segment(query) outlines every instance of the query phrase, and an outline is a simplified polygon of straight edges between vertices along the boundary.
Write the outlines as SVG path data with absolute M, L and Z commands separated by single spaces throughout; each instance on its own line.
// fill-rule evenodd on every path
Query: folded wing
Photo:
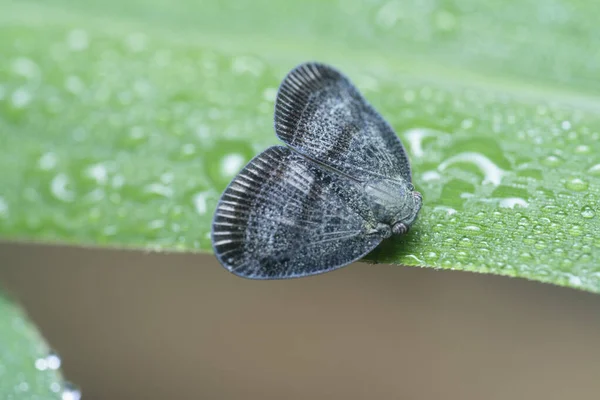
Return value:
M 242 170 L 225 191 L 217 207 L 213 221 L 212 238 L 214 252 L 224 266 L 237 275 L 257 279 L 288 278 L 322 273 L 345 265 L 362 257 L 380 243 L 385 235 L 375 229 L 372 216 L 358 184 L 339 175 L 327 172 L 309 160 L 286 147 L 273 146 L 255 158 Z
M 278 136 L 287 144 L 306 156 L 332 167 L 358 179 L 367 180 L 375 176 L 381 176 L 392 179 L 402 178 L 410 182 L 411 178 L 410 164 L 403 146 L 391 127 L 366 101 L 351 82 L 337 70 L 323 64 L 315 63 L 306 63 L 297 67 L 288 74 L 280 86 L 276 101 L 275 112 L 275 129 Z

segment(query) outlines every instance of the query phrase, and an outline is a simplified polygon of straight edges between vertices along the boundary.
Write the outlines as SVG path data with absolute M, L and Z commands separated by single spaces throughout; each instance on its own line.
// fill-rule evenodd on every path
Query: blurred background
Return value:
M 478 269 L 489 258 L 503 263 L 500 272 L 548 278 L 546 266 L 562 256 L 565 262 L 553 271 L 567 284 L 583 283 L 573 272 L 594 272 L 600 238 L 585 227 L 593 226 L 598 194 L 580 187 L 553 197 L 556 182 L 563 188 L 562 166 L 594 165 L 600 123 L 596 118 L 600 63 L 597 4 L 593 1 L 569 0 L 412 0 L 322 1 L 70 0 L 24 1 L 0 0 L 0 187 L 0 236 L 24 243 L 0 242 L 0 288 L 26 310 L 50 345 L 60 355 L 65 376 L 82 390 L 84 400 L 125 399 L 528 399 L 597 399 L 600 392 L 600 297 L 585 292 L 518 279 L 461 272 L 358 263 L 324 275 L 289 281 L 257 282 L 237 278 L 220 267 L 210 252 L 209 229 L 212 210 L 222 189 L 248 159 L 276 141 L 272 125 L 273 100 L 282 75 L 299 62 L 316 59 L 334 64 L 353 77 L 402 136 L 415 127 L 442 135 L 425 139 L 417 162 L 420 179 L 478 135 L 483 139 L 468 151 L 482 150 L 501 173 L 530 162 L 530 167 L 507 177 L 498 191 L 509 199 L 550 198 L 563 219 L 535 232 L 540 202 L 525 209 L 505 207 L 495 221 L 465 220 L 462 227 L 480 225 L 484 234 L 464 229 L 454 241 L 445 240 L 458 229 L 446 210 L 476 214 L 469 199 L 485 196 L 480 169 L 464 166 L 423 184 L 443 209 L 435 215 L 431 201 L 421 218 L 431 228 L 445 217 L 442 232 L 413 233 L 404 249 L 384 248 L 382 256 L 411 261 L 432 254 L 429 264 Z M 523 259 L 512 259 L 509 232 L 514 243 L 530 240 Z M 586 235 L 588 241 L 571 247 L 566 240 Z M 480 214 L 488 218 L 496 203 L 485 203 Z M 588 180 L 593 190 L 600 168 L 592 169 Z M 575 214 L 581 226 L 574 230 L 566 224 Z M 44 245 L 27 240 L 46 240 L 66 245 Z M 587 288 L 599 279 L 592 273 Z M 523 144 L 535 144 L 528 155 Z
M 51 345 L 61 354 L 65 375 L 82 389 L 83 399 L 430 399 L 594 399 L 600 391 L 600 347 L 598 343 L 600 298 L 596 295 L 522 280 L 460 272 L 358 263 L 322 276 L 279 282 L 259 282 L 244 280 L 227 273 L 210 255 L 155 254 L 131 251 L 86 249 L 65 247 L 1 244 L 0 282 L 22 303 Z

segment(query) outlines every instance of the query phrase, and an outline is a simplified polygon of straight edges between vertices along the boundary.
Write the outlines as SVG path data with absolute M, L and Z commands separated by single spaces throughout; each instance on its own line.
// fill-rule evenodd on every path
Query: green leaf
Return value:
M 63 391 L 72 389 L 66 388 L 59 371 L 60 359 L 49 351 L 47 346 L 34 327 L 23 314 L 21 310 L 0 294 L 0 398 L 24 400 L 60 399 Z
M 410 151 L 416 187 L 425 197 L 418 222 L 407 237 L 388 240 L 367 258 L 372 261 L 492 273 L 526 278 L 600 292 L 600 219 L 598 207 L 600 184 L 600 96 L 598 37 L 600 33 L 593 1 L 444 1 L 425 3 L 418 1 L 325 2 L 320 0 L 270 1 L 115 0 L 70 2 L 58 1 L 9 3 L 0 18 L 0 146 L 4 151 L 0 164 L 0 234 L 5 237 L 78 243 L 200 251 L 210 251 L 209 231 L 212 213 L 221 191 L 246 161 L 277 141 L 272 129 L 273 99 L 282 76 L 297 63 L 314 59 L 334 64 L 348 75 L 396 130 Z

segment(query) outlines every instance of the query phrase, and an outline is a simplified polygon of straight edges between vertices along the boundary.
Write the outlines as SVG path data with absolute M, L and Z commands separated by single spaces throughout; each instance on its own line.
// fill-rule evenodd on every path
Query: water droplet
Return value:
M 84 84 L 82 80 L 77 76 L 71 75 L 66 78 L 65 85 L 66 90 L 76 95 L 81 93 L 84 89 Z
M 193 200 L 192 200 L 195 207 L 196 211 L 199 215 L 203 215 L 206 214 L 207 210 L 207 200 L 211 193 L 210 191 L 204 191 L 206 192 L 201 192 L 194 195 Z
M 103 235 L 106 236 L 113 236 L 117 234 L 118 230 L 117 226 L 113 225 L 109 225 L 103 228 Z
M 571 236 L 581 236 L 583 233 L 582 227 L 580 226 L 581 225 L 573 224 L 569 229 L 568 231 Z
M 481 154 L 473 152 L 464 152 L 451 157 L 440 164 L 437 170 L 443 171 L 451 165 L 455 163 L 464 162 L 473 164 L 479 168 L 484 175 L 483 183 L 489 183 L 495 186 L 500 185 L 502 178 L 507 172 L 501 169 L 487 157 Z
M 263 99 L 267 101 L 272 103 L 275 101 L 277 94 L 277 90 L 278 89 L 274 88 L 269 87 L 271 88 L 266 88 L 263 92 Z
M 473 125 L 473 120 L 471 119 L 466 119 L 461 122 L 461 128 L 466 130 L 471 128 Z
M 61 396 L 61 400 L 81 400 L 81 391 L 73 386 L 73 385 L 69 383 L 65 383 L 64 387 L 63 388 Z
M 453 215 L 457 213 L 457 210 L 453 208 L 445 206 L 435 206 L 434 209 L 436 211 L 441 211 L 445 212 L 448 216 Z
M 116 174 L 112 179 L 111 183 L 113 188 L 118 189 L 119 189 L 124 186 L 125 182 L 125 177 L 119 174 Z
M 589 146 L 585 145 L 580 145 L 575 148 L 575 152 L 579 154 L 586 154 L 590 153 L 591 150 Z
M 534 246 L 536 249 L 541 250 L 545 249 L 547 246 L 545 242 L 542 240 L 540 240 L 536 242 Z
M 560 165 L 563 163 L 563 159 L 560 157 L 556 155 L 551 155 L 542 160 L 542 164 L 547 165 L 545 166 L 555 167 Z
M 523 226 L 528 226 L 529 224 L 529 219 L 527 217 L 523 217 L 519 219 L 518 224 L 518 225 Z
M 61 365 L 61 359 L 56 353 L 52 353 L 47 356 L 43 358 L 38 358 L 35 362 L 35 368 L 41 371 L 50 370 L 58 370 Z
M 35 62 L 30 59 L 23 57 L 19 57 L 14 60 L 12 64 L 12 68 L 15 73 L 28 79 L 32 79 L 38 77 L 40 74 L 40 70 L 38 66 Z
M 48 152 L 44 154 L 43 154 L 38 161 L 38 165 L 40 169 L 45 170 L 50 170 L 54 168 L 57 164 L 58 162 L 58 158 L 56 154 L 52 152 Z
M 142 33 L 134 33 L 126 36 L 125 42 L 128 48 L 133 52 L 139 52 L 143 51 L 146 47 L 146 41 L 147 43 L 146 36 Z
M 421 128 L 414 128 L 416 129 L 411 129 L 405 132 L 403 136 L 409 144 L 410 149 L 412 154 L 417 157 L 423 157 L 425 153 L 422 147 L 422 143 L 425 138 L 432 137 L 437 137 L 445 134 L 436 130 Z
M 0 197 L 0 218 L 5 218 L 7 215 L 8 217 L 9 207 L 7 202 L 1 195 Z
M 87 32 L 84 31 L 84 30 L 78 29 L 70 31 L 67 37 L 67 43 L 71 51 L 82 51 L 88 48 L 89 44 L 89 40 Z
M 598 176 L 600 176 L 600 164 L 596 164 L 588 169 L 588 172 L 593 175 Z
M 164 172 L 160 177 L 160 182 L 166 185 L 170 185 L 173 181 L 175 177 L 175 175 L 171 172 Z
M 401 7 L 399 3 L 395 1 L 388 1 L 379 9 L 376 15 L 376 23 L 384 28 L 388 29 L 393 27 L 396 23 L 400 17 L 402 12 Z
M 524 252 L 520 254 L 520 258 L 528 260 L 533 258 L 532 254 L 527 252 Z
M 239 172 L 239 171 L 244 165 L 246 161 L 242 154 L 236 153 L 232 153 L 227 155 L 222 159 L 221 166 L 221 174 L 227 177 L 232 177 Z
M 588 187 L 588 183 L 578 178 L 573 178 L 566 183 L 565 186 L 567 188 L 574 191 L 583 191 L 587 189 Z
M 435 24 L 437 28 L 441 31 L 450 31 L 454 30 L 457 24 L 456 16 L 453 14 L 445 10 L 439 10 L 435 16 Z
M 423 173 L 421 179 L 426 182 L 437 180 L 440 180 L 441 176 L 440 175 L 437 171 L 427 171 Z
M 263 63 L 257 58 L 253 57 L 245 56 L 240 56 L 233 59 L 231 68 L 234 74 L 240 75 L 245 74 L 250 74 L 255 76 L 259 76 L 262 74 L 264 67 Z
M 469 238 L 465 237 L 463 238 L 462 238 L 458 244 L 459 246 L 464 247 L 472 247 L 473 244 Z
M 509 197 L 511 198 L 503 198 L 499 200 L 499 206 L 503 208 L 509 208 L 514 209 L 512 208 L 518 207 L 527 208 L 530 204 L 525 200 L 521 198 L 513 197 Z
M 573 285 L 574 286 L 581 286 L 582 284 L 582 279 L 577 276 L 570 274 L 568 274 L 569 284 Z
M 465 231 L 476 232 L 481 231 L 481 228 L 479 226 L 473 225 L 468 225 L 463 228 Z
M 99 185 L 103 185 L 107 183 L 108 177 L 108 172 L 106 166 L 102 164 L 96 164 L 87 168 L 86 173 L 87 176 L 95 180 Z
M 571 129 L 571 125 L 570 121 L 566 121 L 566 120 L 561 123 L 561 128 L 564 130 L 569 130 Z
M 583 207 L 582 206 L 581 213 L 582 217 L 589 219 L 593 218 L 595 216 L 595 212 L 593 208 L 591 206 L 587 205 Z
M 165 197 L 172 197 L 173 193 L 173 189 L 172 188 L 161 183 L 153 183 L 146 186 L 145 191 L 147 193 L 156 194 Z
M 50 189 L 52 194 L 59 200 L 66 202 L 72 202 L 75 198 L 75 193 L 68 189 L 70 182 L 69 178 L 65 173 L 60 173 L 53 178 L 50 184 Z
M 164 220 L 163 220 L 155 219 L 157 220 L 153 220 L 148 223 L 148 228 L 151 230 L 158 230 L 164 228 L 166 224 Z
M 24 108 L 32 101 L 33 95 L 28 89 L 24 88 L 18 88 L 11 94 L 11 102 L 14 107 L 18 109 Z

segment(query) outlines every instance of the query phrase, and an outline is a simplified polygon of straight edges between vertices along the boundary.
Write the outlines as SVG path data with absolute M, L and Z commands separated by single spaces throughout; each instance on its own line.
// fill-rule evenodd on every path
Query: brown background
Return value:
M 65 375 L 82 388 L 85 399 L 560 399 L 597 399 L 600 392 L 600 296 L 521 280 L 466 273 L 359 263 L 322 276 L 286 281 L 248 281 L 229 274 L 207 255 L 157 254 L 127 251 L 82 249 L 33 245 L 0 244 L 0 283 L 25 306 L 52 346 L 62 355 Z

